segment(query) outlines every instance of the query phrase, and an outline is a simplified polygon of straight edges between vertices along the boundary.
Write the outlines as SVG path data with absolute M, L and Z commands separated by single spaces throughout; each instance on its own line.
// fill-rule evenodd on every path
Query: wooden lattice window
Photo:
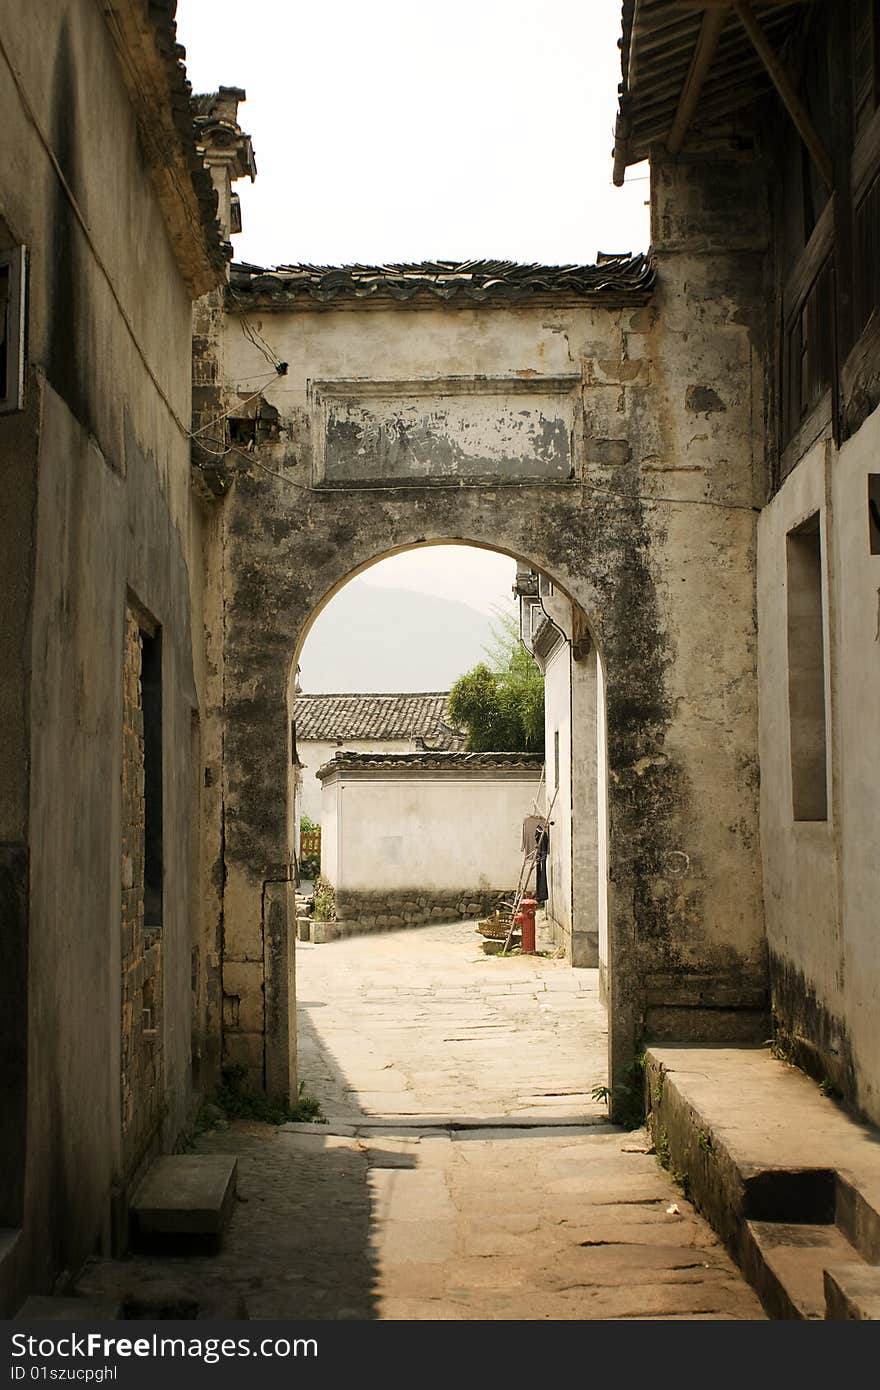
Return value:
M 307 830 L 300 828 L 300 857 L 305 858 L 314 855 L 320 856 L 321 848 L 321 826 Z
M 832 383 L 834 356 L 834 261 L 829 257 L 823 264 L 786 325 L 783 391 L 783 426 L 786 440 L 790 439 L 803 421 L 820 401 Z

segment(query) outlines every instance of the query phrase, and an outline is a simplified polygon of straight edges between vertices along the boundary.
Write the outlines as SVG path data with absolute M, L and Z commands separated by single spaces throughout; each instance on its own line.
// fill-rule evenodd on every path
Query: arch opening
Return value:
M 576 607 L 587 630 L 595 642 L 595 621 L 583 604 L 547 566 L 534 555 L 513 550 L 507 546 L 469 537 L 440 535 L 404 541 L 396 545 L 382 547 L 337 577 L 330 580 L 314 602 L 299 629 L 291 658 L 291 670 L 294 675 L 310 633 L 315 623 L 330 602 L 355 579 L 361 577 L 376 567 L 397 556 L 446 547 L 451 547 L 488 552 L 508 558 L 520 566 L 528 568 L 541 564 L 557 591 L 564 596 Z
M 592 624 L 582 605 L 538 562 L 502 546 L 452 538 L 386 547 L 327 585 L 302 623 L 288 677 L 288 833 L 291 853 L 308 896 L 315 870 L 316 826 L 320 826 L 320 888 L 312 921 L 298 917 L 298 934 L 325 954 L 321 969 L 331 969 L 333 942 L 408 930 L 464 947 L 463 971 L 481 958 L 477 921 L 507 910 L 518 894 L 538 897 L 539 957 L 558 983 L 559 966 L 592 993 L 591 1056 L 584 1055 L 580 1095 L 569 1084 L 562 1107 L 597 1108 L 589 1093 L 606 1078 L 604 1053 L 597 1063 L 595 1044 L 605 1034 L 603 1004 L 608 970 L 605 727 L 603 663 Z M 311 636 L 326 627 L 335 602 L 342 608 L 350 585 L 390 559 L 411 554 L 429 561 L 451 547 L 448 565 L 459 565 L 467 551 L 489 552 L 510 562 L 507 586 L 517 648 L 542 674 L 544 697 L 538 754 L 508 749 L 466 754 L 466 730 L 456 730 L 444 702 L 451 682 L 445 672 L 424 680 L 413 670 L 410 699 L 370 666 L 365 689 L 337 675 L 309 674 Z M 305 1003 L 297 1009 L 310 1057 L 320 1039 L 321 1020 Z M 372 979 L 389 943 L 372 952 L 362 940 L 354 952 Z M 393 726 L 417 708 L 433 727 Z M 313 955 L 305 955 L 308 999 L 314 1002 Z M 473 641 L 458 659 L 458 676 L 473 664 Z M 372 593 L 377 610 L 390 601 L 373 577 Z M 538 830 L 540 853 L 529 852 L 525 836 Z M 332 622 L 322 638 L 325 649 L 340 635 Z M 487 952 L 503 946 L 503 940 L 484 944 Z M 561 1084 L 550 1068 L 546 1083 Z

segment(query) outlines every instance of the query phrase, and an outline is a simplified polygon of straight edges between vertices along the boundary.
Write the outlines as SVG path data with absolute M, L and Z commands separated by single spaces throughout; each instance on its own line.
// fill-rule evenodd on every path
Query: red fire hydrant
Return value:
M 536 934 L 535 917 L 537 905 L 537 900 L 530 898 L 523 898 L 520 905 L 520 910 L 515 917 L 515 921 L 521 928 L 521 949 L 523 954 L 536 954 Z

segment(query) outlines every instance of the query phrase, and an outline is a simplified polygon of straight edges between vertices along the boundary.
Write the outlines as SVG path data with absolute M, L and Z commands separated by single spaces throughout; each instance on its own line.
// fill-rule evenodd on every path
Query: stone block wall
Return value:
M 415 889 L 395 891 L 359 892 L 346 890 L 336 893 L 336 922 L 323 924 L 327 938 L 376 931 L 390 931 L 434 923 L 447 923 L 490 916 L 497 907 L 512 900 L 515 890 L 511 887 L 506 889 L 466 888 L 455 892 Z
M 143 709 L 141 680 L 143 643 L 137 617 L 129 609 L 126 614 L 123 680 L 121 967 L 122 973 L 121 1060 L 122 1147 L 124 1174 L 132 1179 L 157 1140 L 164 1112 L 164 1094 L 161 1013 L 163 995 L 161 933 L 144 928 L 145 790 Z

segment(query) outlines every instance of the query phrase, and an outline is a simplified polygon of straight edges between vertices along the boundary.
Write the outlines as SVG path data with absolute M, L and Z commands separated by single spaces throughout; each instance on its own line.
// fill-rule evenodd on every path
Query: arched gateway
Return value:
M 696 253 L 660 259 L 658 284 L 644 259 L 607 258 L 595 267 L 550 269 L 481 263 L 336 271 L 235 267 L 226 304 L 205 326 L 204 350 L 226 390 L 203 390 L 204 419 L 228 410 L 235 452 L 235 481 L 216 517 L 216 588 L 207 595 L 218 762 L 222 767 L 214 881 L 222 927 L 225 1053 L 272 1093 L 287 1093 L 295 1081 L 293 950 L 289 926 L 292 829 L 288 801 L 290 671 L 314 614 L 353 572 L 397 550 L 431 542 L 463 541 L 504 550 L 548 575 L 586 613 L 606 680 L 610 1072 L 614 1085 L 624 1084 L 642 1037 L 693 1039 L 762 1035 L 765 986 L 757 828 L 755 633 L 752 574 L 756 503 L 751 428 L 763 386 L 753 371 L 748 314 L 737 314 L 735 254 L 711 273 L 727 276 L 728 298 L 703 293 L 689 308 L 680 281 L 707 275 L 710 257 Z M 573 727 L 573 748 L 596 732 Z M 211 474 L 210 430 L 202 463 Z M 724 379 L 724 400 L 711 383 Z

